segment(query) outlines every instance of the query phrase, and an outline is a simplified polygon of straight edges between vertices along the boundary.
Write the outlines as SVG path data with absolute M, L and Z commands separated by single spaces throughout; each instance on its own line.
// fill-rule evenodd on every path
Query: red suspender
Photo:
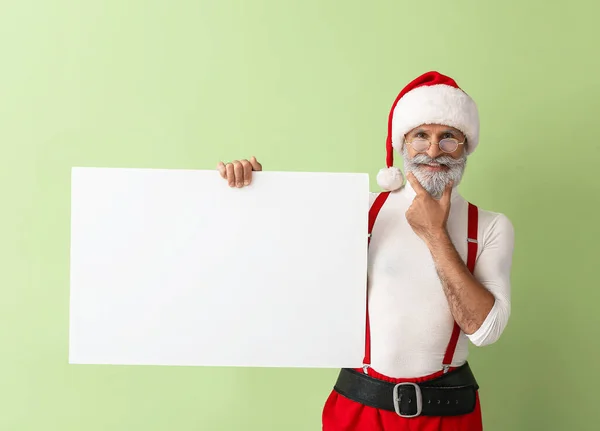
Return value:
M 478 207 L 468 202 L 468 207 L 467 248 L 467 267 L 472 274 L 475 267 L 478 245 L 477 236 L 478 238 Z M 443 361 L 443 371 L 447 372 L 452 362 L 461 330 L 455 321 L 452 334 Z M 389 192 L 382 192 L 376 198 L 370 209 L 369 214 L 368 235 L 369 233 L 368 244 L 370 244 L 371 236 L 373 227 L 378 214 L 389 195 Z M 365 350 L 365 354 L 363 362 L 363 368 L 366 374 L 366 370 L 370 365 L 370 329 L 368 309 L 368 291 L 367 293 L 366 327 Z
M 477 238 L 478 234 L 478 209 L 474 204 L 469 203 L 468 214 L 468 243 L 467 266 L 471 273 L 475 272 L 474 271 L 476 258 L 477 254 L 478 244 Z
M 474 205 L 468 202 L 468 208 L 467 249 L 467 267 L 472 274 L 474 271 L 477 254 L 478 242 L 477 243 L 478 225 L 478 208 Z M 446 351 L 443 361 L 443 366 L 444 372 L 447 372 L 452 362 L 461 330 L 457 323 L 455 322 L 451 338 Z
M 388 197 L 390 192 L 381 192 L 376 198 L 371 207 L 369 211 L 368 232 L 368 244 L 370 244 L 372 230 L 379 212 L 384 204 Z M 366 326 L 365 349 L 365 355 L 363 361 L 364 367 L 366 372 L 366 366 L 370 365 L 370 324 L 369 315 L 368 292 L 367 288 L 366 315 Z

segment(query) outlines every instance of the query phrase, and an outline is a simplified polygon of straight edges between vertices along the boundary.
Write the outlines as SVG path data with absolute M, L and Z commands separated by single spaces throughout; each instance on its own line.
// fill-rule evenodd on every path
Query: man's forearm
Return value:
M 480 283 L 474 278 L 461 258 L 447 233 L 443 231 L 429 238 L 427 244 L 431 253 L 454 319 L 466 334 L 472 334 L 480 328 L 493 306 L 495 301 L 494 296 Z

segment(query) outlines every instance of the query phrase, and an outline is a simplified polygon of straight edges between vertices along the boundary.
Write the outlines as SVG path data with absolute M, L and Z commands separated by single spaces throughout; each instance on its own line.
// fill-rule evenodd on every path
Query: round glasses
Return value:
M 440 150 L 446 153 L 452 153 L 457 150 L 458 146 L 464 144 L 464 142 L 458 142 L 458 140 L 451 138 L 441 139 L 437 145 L 439 146 Z M 411 142 L 407 142 L 415 151 L 419 152 L 423 152 L 427 151 L 432 143 L 428 140 L 420 138 L 414 140 Z

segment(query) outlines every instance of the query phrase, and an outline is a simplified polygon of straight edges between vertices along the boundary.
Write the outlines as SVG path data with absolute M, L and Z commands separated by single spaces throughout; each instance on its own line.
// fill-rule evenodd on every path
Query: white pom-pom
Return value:
M 385 190 L 392 191 L 400 189 L 404 184 L 404 177 L 402 173 L 398 168 L 394 167 L 388 167 L 380 170 L 376 178 L 378 185 Z

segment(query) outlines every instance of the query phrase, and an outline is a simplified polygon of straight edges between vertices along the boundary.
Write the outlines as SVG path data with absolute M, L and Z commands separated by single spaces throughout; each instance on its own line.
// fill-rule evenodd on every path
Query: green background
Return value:
M 482 142 L 469 162 L 461 193 L 484 208 L 508 214 L 516 229 L 513 284 L 513 317 L 502 339 L 493 346 L 472 350 L 471 361 L 481 383 L 486 430 L 596 430 L 600 355 L 598 299 L 599 187 L 598 182 L 600 97 L 597 16 L 600 11 L 591 1 L 393 1 L 273 0 L 129 1 L 22 0 L 0 2 L 0 210 L 0 431 L 302 430 L 320 430 L 320 410 L 338 371 L 310 370 L 167 367 L 73 366 L 67 364 L 68 346 L 70 167 L 79 166 L 213 169 L 218 161 L 257 156 L 267 170 L 370 172 L 372 180 L 385 161 L 384 144 L 388 109 L 402 86 L 423 72 L 434 69 L 453 76 L 480 105 Z

